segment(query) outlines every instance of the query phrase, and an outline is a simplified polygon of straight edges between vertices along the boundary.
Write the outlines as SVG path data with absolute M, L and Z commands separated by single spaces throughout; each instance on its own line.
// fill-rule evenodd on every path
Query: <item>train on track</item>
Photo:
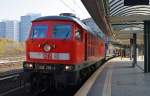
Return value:
M 77 18 L 74 16 L 69 16 L 65 14 L 61 14 L 61 16 L 47 16 L 38 18 L 32 22 L 32 25 L 29 37 L 26 42 L 26 60 L 23 64 L 24 72 L 30 83 L 31 87 L 32 90 L 36 88 L 38 89 L 42 89 L 42 87 L 49 86 L 56 86 L 58 87 L 63 85 L 68 86 L 76 85 L 81 83 L 90 73 L 97 69 L 100 65 L 98 62 L 105 59 L 105 44 L 104 39 L 102 39 L 100 35 L 96 33 L 91 31 L 88 27 Z

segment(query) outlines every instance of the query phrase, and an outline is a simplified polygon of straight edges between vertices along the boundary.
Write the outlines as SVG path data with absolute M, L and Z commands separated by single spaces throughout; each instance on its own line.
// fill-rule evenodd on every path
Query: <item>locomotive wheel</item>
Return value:
M 42 81 L 42 79 L 35 77 L 37 76 L 32 76 L 30 82 L 30 93 L 34 94 L 38 94 L 41 93 L 44 87 L 41 81 Z
M 32 77 L 30 79 L 30 91 L 31 93 L 35 91 L 36 89 L 36 78 Z

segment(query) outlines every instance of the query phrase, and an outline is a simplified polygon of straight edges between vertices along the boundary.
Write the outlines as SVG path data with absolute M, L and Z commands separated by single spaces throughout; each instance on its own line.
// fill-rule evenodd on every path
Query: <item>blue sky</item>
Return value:
M 41 16 L 53 15 L 57 15 L 61 13 L 68 12 L 74 13 L 79 17 L 82 19 L 90 17 L 90 16 L 84 7 L 81 1 L 82 0 L 0 0 L 0 20 L 2 19 L 6 19 L 13 20 L 11 19 L 20 20 L 20 16 L 25 15 L 31 13 L 40 13 L 43 15 Z M 65 3 L 65 4 L 63 3 L 64 1 Z

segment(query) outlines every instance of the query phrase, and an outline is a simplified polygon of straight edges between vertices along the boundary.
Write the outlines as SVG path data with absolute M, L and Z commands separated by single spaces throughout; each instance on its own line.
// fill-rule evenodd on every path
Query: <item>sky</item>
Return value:
M 41 16 L 57 15 L 61 13 L 72 13 L 76 14 L 76 16 L 82 19 L 89 18 L 90 16 L 88 12 L 86 10 L 81 1 L 82 0 L 0 0 L 0 20 L 20 20 L 20 16 L 21 16 L 32 13 L 40 13 L 43 15 Z

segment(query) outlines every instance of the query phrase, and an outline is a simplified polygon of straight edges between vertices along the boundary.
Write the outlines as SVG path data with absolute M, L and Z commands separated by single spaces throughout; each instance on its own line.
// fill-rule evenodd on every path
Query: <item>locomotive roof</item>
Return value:
M 88 27 L 80 20 L 74 17 L 68 16 L 43 16 L 45 17 L 40 17 L 34 20 L 33 21 L 33 22 L 36 21 L 51 20 L 67 20 L 76 22 L 78 24 L 84 29 L 88 31 L 93 34 L 95 33 Z

